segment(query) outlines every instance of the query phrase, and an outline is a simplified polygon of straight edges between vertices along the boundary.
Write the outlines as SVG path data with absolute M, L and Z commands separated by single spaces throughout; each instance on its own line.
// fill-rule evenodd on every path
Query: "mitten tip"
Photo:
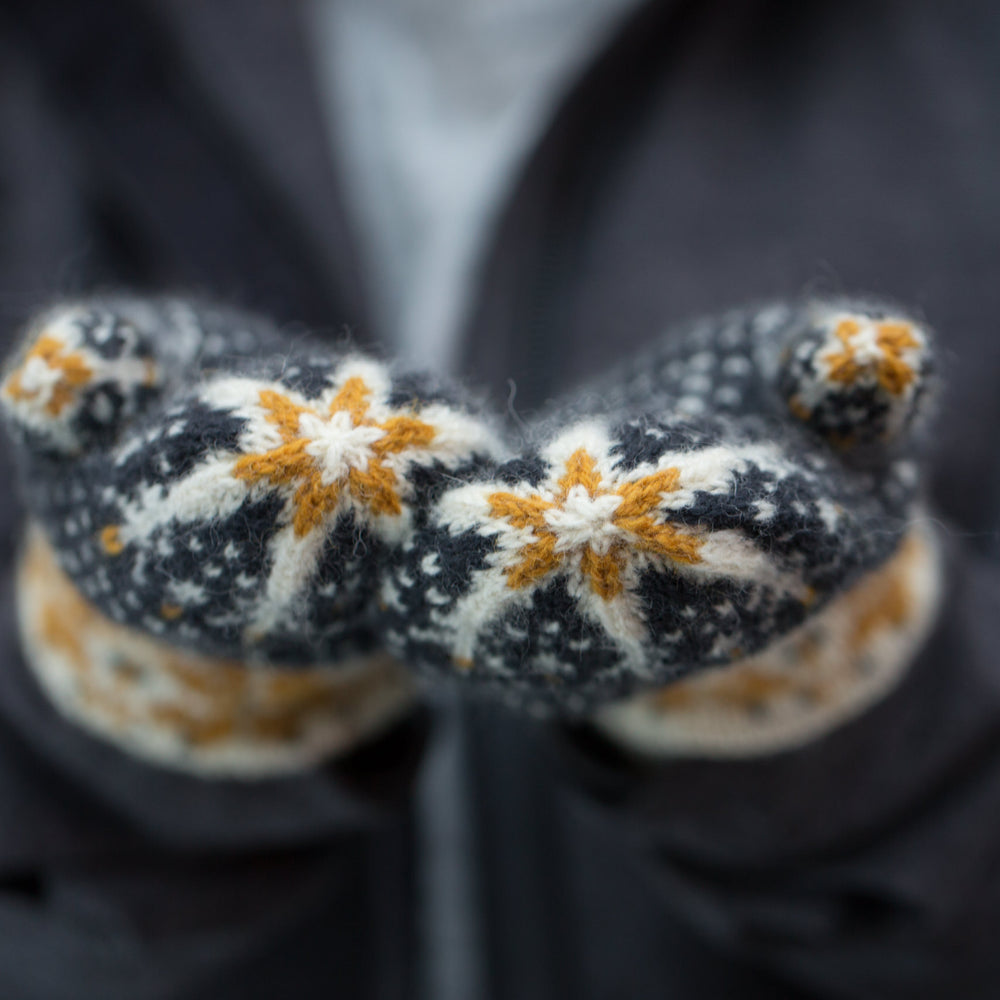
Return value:
M 928 330 L 916 322 L 884 308 L 822 304 L 810 309 L 806 325 L 799 329 L 783 353 L 778 386 L 791 415 L 825 437 L 833 446 L 845 451 L 872 444 L 888 444 L 905 436 L 926 404 L 933 367 L 932 342 Z
M 111 433 L 122 418 L 132 414 L 144 396 L 152 392 L 162 380 L 159 366 L 135 327 L 116 313 L 99 309 L 92 304 L 69 304 L 50 311 L 33 327 L 20 354 L 0 386 L 0 403 L 16 435 L 46 450 L 73 455 L 84 449 L 90 440 Z

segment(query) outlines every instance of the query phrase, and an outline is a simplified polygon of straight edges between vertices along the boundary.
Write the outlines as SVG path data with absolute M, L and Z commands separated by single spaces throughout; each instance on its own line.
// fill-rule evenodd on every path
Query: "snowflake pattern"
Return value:
M 873 377 L 884 390 L 894 396 L 899 396 L 916 378 L 915 367 L 908 358 L 909 353 L 920 350 L 924 345 L 917 337 L 911 323 L 896 319 L 866 322 L 860 317 L 846 317 L 839 320 L 834 328 L 833 335 L 839 343 L 839 349 L 833 349 L 822 357 L 828 367 L 827 377 L 834 383 L 853 385 L 864 379 Z
M 360 375 L 348 376 L 324 410 L 296 402 L 287 395 L 271 389 L 260 389 L 260 407 L 281 435 L 281 444 L 262 453 L 242 456 L 235 462 L 232 475 L 252 485 L 265 481 L 277 487 L 297 485 L 292 501 L 294 508 L 292 522 L 295 535 L 301 537 L 321 525 L 340 506 L 346 489 L 357 504 L 367 506 L 374 515 L 402 515 L 401 479 L 385 459 L 415 448 L 427 449 L 434 441 L 435 427 L 410 413 L 393 413 L 379 422 L 371 414 L 371 390 Z
M 815 308 L 781 359 L 777 384 L 793 416 L 818 431 L 840 450 L 890 441 L 909 429 L 920 412 L 926 411 L 925 401 L 933 390 L 933 361 L 927 332 L 918 325 L 882 310 L 848 311 L 832 308 Z
M 703 657 L 728 658 L 735 602 L 741 593 L 758 595 L 756 613 L 774 618 L 774 594 L 801 611 L 811 594 L 799 568 L 780 564 L 726 517 L 737 479 L 745 470 L 770 468 L 784 472 L 779 452 L 764 445 L 735 449 L 707 436 L 700 447 L 669 448 L 669 433 L 659 431 L 658 450 L 645 461 L 627 460 L 625 438 L 594 421 L 566 427 L 539 456 L 540 474 L 483 482 L 458 487 L 443 494 L 431 519 L 436 526 L 415 551 L 425 572 L 429 560 L 435 580 L 414 581 L 415 558 L 406 562 L 384 588 L 385 602 L 421 624 L 411 629 L 411 637 L 436 629 L 452 665 L 462 671 L 506 672 L 520 641 L 536 649 L 519 673 L 555 675 L 593 661 L 602 672 L 640 672 L 688 647 Z M 715 606 L 702 612 L 699 628 L 665 626 L 663 608 L 680 624 L 711 596 Z M 458 549 L 472 569 L 462 573 L 449 563 L 443 572 L 439 563 Z M 526 614 L 543 621 L 537 636 L 517 623 Z M 412 594 L 424 595 L 425 620 L 409 602 Z M 437 575 L 452 581 L 451 594 L 437 593 Z M 674 588 L 670 597 L 656 593 L 657 580 Z M 405 655 L 417 661 L 426 654 L 404 644 Z M 576 667 L 566 662 L 567 652 L 576 657 Z
M 133 326 L 86 309 L 73 309 L 48 316 L 18 365 L 4 380 L 0 396 L 19 426 L 20 433 L 28 433 L 33 447 L 65 454 L 77 454 L 97 440 L 107 440 L 119 419 L 135 414 L 143 402 L 152 396 L 163 375 Z
M 213 604 L 212 557 L 217 539 L 201 530 L 206 525 L 228 525 L 248 536 L 244 541 L 267 546 L 264 577 L 241 577 L 245 585 L 226 597 L 228 610 L 213 612 L 211 621 L 226 631 L 241 623 L 244 647 L 252 648 L 279 633 L 292 633 L 305 612 L 302 597 L 322 603 L 309 613 L 328 620 L 325 630 L 345 629 L 343 610 L 357 607 L 360 621 L 364 594 L 373 584 L 376 560 L 331 556 L 343 548 L 364 555 L 369 547 L 398 540 L 410 529 L 415 487 L 410 473 L 414 466 L 454 468 L 478 449 L 495 449 L 491 434 L 481 421 L 458 417 L 454 409 L 441 402 L 390 401 L 394 385 L 383 365 L 352 356 L 327 369 L 311 397 L 282 383 L 239 375 L 208 383 L 188 411 L 207 405 L 239 428 L 235 433 L 220 421 L 218 434 L 232 443 L 227 449 L 210 448 L 181 476 L 136 491 L 119 506 L 117 520 L 100 528 L 96 536 L 105 555 L 113 561 L 134 550 L 139 561 L 152 548 L 165 560 L 175 559 L 177 544 L 168 537 L 186 523 L 194 532 L 183 547 L 199 554 L 206 571 L 197 576 L 172 574 L 159 607 L 159 617 L 180 629 L 193 619 L 204 623 Z M 184 440 L 183 406 L 165 432 Z M 260 542 L 255 542 L 251 527 L 258 516 L 267 519 Z M 126 447 L 116 460 L 126 465 L 134 458 Z M 231 560 L 223 552 L 213 554 L 224 565 Z M 188 566 L 190 557 L 170 565 Z
M 656 517 L 664 494 L 677 491 L 680 473 L 676 465 L 610 488 L 604 483 L 595 458 L 582 447 L 571 454 L 554 489 L 524 497 L 504 490 L 489 494 L 490 516 L 504 519 L 514 528 L 531 530 L 533 539 L 519 550 L 517 561 L 503 569 L 509 586 L 518 589 L 536 582 L 556 570 L 566 561 L 575 560 L 580 572 L 589 580 L 592 591 L 608 601 L 623 592 L 622 572 L 630 551 L 690 565 L 701 561 L 698 537 Z
M 41 407 L 48 416 L 57 417 L 77 398 L 80 389 L 90 383 L 94 373 L 93 368 L 79 351 L 71 351 L 63 341 L 51 335 L 41 335 L 28 351 L 21 366 L 10 377 L 3 388 L 5 393 L 12 401 L 29 402 Z

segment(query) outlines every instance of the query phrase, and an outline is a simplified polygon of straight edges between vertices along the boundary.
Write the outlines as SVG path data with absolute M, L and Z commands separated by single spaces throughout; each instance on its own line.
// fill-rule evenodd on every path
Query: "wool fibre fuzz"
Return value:
M 424 675 L 453 677 L 529 708 L 582 714 L 609 699 L 757 654 L 791 632 L 895 553 L 919 502 L 915 431 L 933 385 L 932 339 L 925 327 L 894 308 L 870 302 L 780 303 L 736 311 L 666 334 L 661 343 L 605 380 L 558 401 L 519 438 L 459 386 L 360 354 L 346 344 L 336 351 L 237 312 L 179 299 L 98 298 L 56 307 L 35 322 L 0 391 L 31 510 L 72 583 L 109 619 L 198 654 L 289 668 L 338 662 L 383 647 Z

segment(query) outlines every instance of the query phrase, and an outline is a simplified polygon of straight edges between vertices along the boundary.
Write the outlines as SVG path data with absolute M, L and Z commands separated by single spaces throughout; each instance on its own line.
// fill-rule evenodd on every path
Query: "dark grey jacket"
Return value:
M 545 729 L 482 704 L 451 706 L 411 721 L 378 746 L 314 775 L 260 785 L 210 784 L 154 771 L 67 727 L 34 691 L 16 650 L 9 573 L 23 512 L 9 492 L 0 507 L 3 584 L 0 698 L 0 996 L 16 998 L 445 997 L 448 982 L 487 997 L 996 997 L 1000 990 L 995 931 L 1000 925 L 1000 471 L 991 437 L 1000 415 L 1000 284 L 994 276 L 1000 254 L 1000 12 L 991 3 L 820 3 L 657 0 L 639 7 L 572 87 L 504 205 L 463 340 L 463 372 L 504 400 L 515 378 L 518 409 L 528 412 L 688 315 L 802 290 L 870 292 L 917 306 L 940 333 L 950 385 L 932 458 L 933 501 L 948 541 L 948 600 L 939 627 L 905 683 L 878 707 L 805 750 L 755 762 L 634 764 L 587 730 Z M 0 325 L 8 344 L 25 315 L 53 296 L 95 287 L 198 290 L 336 335 L 346 323 L 360 341 L 378 342 L 369 303 L 379 294 L 362 271 L 310 78 L 297 5 L 227 0 L 214 3 L 9 1 L 0 12 Z M 422 768 L 462 825 L 463 890 L 428 892 L 427 843 L 411 804 L 427 733 L 458 730 L 446 751 L 463 765 Z

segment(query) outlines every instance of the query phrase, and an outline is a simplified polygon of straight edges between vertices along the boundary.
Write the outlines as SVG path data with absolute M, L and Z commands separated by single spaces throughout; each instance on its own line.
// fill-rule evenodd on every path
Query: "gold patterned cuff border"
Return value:
M 798 747 L 822 737 L 881 699 L 899 683 L 936 621 L 941 592 L 941 560 L 938 542 L 928 522 L 913 526 L 893 557 L 883 566 L 862 579 L 804 626 L 758 655 L 605 707 L 594 716 L 594 724 L 615 741 L 642 756 L 733 758 L 769 754 Z
M 330 667 L 279 669 L 202 656 L 166 644 L 143 633 L 110 621 L 86 600 L 61 570 L 41 529 L 32 526 L 18 570 L 18 612 L 21 638 L 28 665 L 47 696 L 65 716 L 94 734 L 149 762 L 210 777 L 260 778 L 302 770 L 350 750 L 384 730 L 413 706 L 416 695 L 411 676 L 390 656 L 379 654 Z

